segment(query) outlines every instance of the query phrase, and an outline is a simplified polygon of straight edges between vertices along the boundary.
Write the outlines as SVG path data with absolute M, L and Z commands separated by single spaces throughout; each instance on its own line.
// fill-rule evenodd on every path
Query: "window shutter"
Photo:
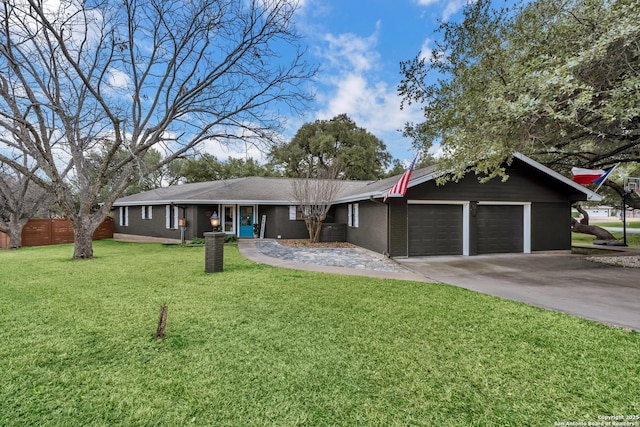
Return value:
M 178 209 L 178 206 L 174 206 L 173 215 L 172 226 L 173 224 L 173 229 L 178 229 L 179 207 Z
M 352 214 L 353 210 L 353 206 L 352 204 L 348 204 L 348 226 L 353 226 L 353 218 Z
M 148 207 L 144 206 L 141 206 L 141 217 L 142 219 L 146 219 L 146 208 Z
M 296 220 L 296 206 L 289 206 L 289 220 Z
M 170 228 L 171 223 L 170 220 L 171 211 L 171 207 L 170 205 L 166 205 L 165 208 L 165 226 L 167 229 Z
M 153 208 L 152 206 L 148 206 L 148 219 L 152 219 L 152 208 Z
M 359 225 L 359 204 L 357 203 L 356 202 L 353 206 L 353 226 L 357 228 Z

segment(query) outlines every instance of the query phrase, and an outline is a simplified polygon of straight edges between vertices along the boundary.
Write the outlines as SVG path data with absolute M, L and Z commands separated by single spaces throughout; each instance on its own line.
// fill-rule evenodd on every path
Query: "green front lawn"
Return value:
M 67 245 L 0 251 L 0 425 L 204 425 L 407 426 L 552 426 L 557 422 L 597 422 L 601 416 L 640 414 L 640 334 L 444 285 L 302 272 L 259 265 L 241 258 L 235 246 L 225 247 L 225 272 L 205 274 L 203 248 L 96 241 L 94 261 L 71 261 L 72 248 Z M 160 304 L 169 306 L 167 336 L 163 341 L 154 339 Z
M 596 240 L 595 236 L 586 234 L 578 233 L 572 233 L 572 244 L 592 244 Z M 628 247 L 635 248 L 640 248 L 640 234 L 627 233 L 627 243 Z M 612 232 L 611 234 L 615 237 L 621 242 L 623 242 L 623 232 Z M 595 225 L 601 225 L 596 223 Z
M 591 221 L 590 222 L 591 225 L 595 225 L 603 227 L 623 228 L 623 224 L 621 221 L 615 222 L 601 222 L 603 223 Z M 626 221 L 626 224 L 627 228 L 640 228 L 640 222 L 636 219 L 632 220 L 630 220 Z

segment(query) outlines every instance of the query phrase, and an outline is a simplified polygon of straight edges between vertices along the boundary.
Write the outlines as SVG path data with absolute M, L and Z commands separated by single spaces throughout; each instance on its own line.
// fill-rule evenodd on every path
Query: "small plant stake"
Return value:
M 159 318 L 157 331 L 155 335 L 156 340 L 157 339 L 161 339 L 165 338 L 168 307 L 165 305 L 161 305 L 160 310 L 160 314 Z

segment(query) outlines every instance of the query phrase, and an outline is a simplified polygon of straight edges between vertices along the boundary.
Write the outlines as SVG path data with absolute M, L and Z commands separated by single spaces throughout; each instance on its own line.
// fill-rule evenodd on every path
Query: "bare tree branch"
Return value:
M 10 166 L 52 193 L 74 228 L 76 243 L 74 258 L 92 258 L 91 234 L 109 212 L 114 201 L 135 179 L 142 169 L 160 168 L 205 142 L 216 141 L 224 144 L 238 140 L 263 148 L 272 144 L 281 128 L 281 118 L 277 111 L 302 107 L 310 98 L 304 90 L 304 82 L 315 74 L 315 68 L 306 63 L 301 41 L 291 23 L 297 4 L 296 0 L 197 0 L 177 3 L 158 0 L 61 0 L 58 10 L 51 10 L 38 0 L 4 0 L 0 9 L 3 18 L 0 30 L 0 162 Z M 163 155 L 153 167 L 141 160 L 152 147 Z M 36 173 L 22 165 L 22 157 L 39 166 Z M 102 157 L 100 165 L 87 159 L 96 152 Z M 106 186 L 113 190 L 104 197 Z

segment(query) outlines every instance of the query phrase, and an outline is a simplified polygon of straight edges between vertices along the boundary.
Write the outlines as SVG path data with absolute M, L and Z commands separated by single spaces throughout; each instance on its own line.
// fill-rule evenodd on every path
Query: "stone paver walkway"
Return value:
M 261 253 L 270 257 L 307 264 L 350 268 L 384 272 L 403 273 L 409 273 L 410 271 L 392 260 L 387 258 L 380 254 L 360 248 L 316 248 L 294 247 L 285 246 L 273 240 L 255 240 L 255 246 Z

